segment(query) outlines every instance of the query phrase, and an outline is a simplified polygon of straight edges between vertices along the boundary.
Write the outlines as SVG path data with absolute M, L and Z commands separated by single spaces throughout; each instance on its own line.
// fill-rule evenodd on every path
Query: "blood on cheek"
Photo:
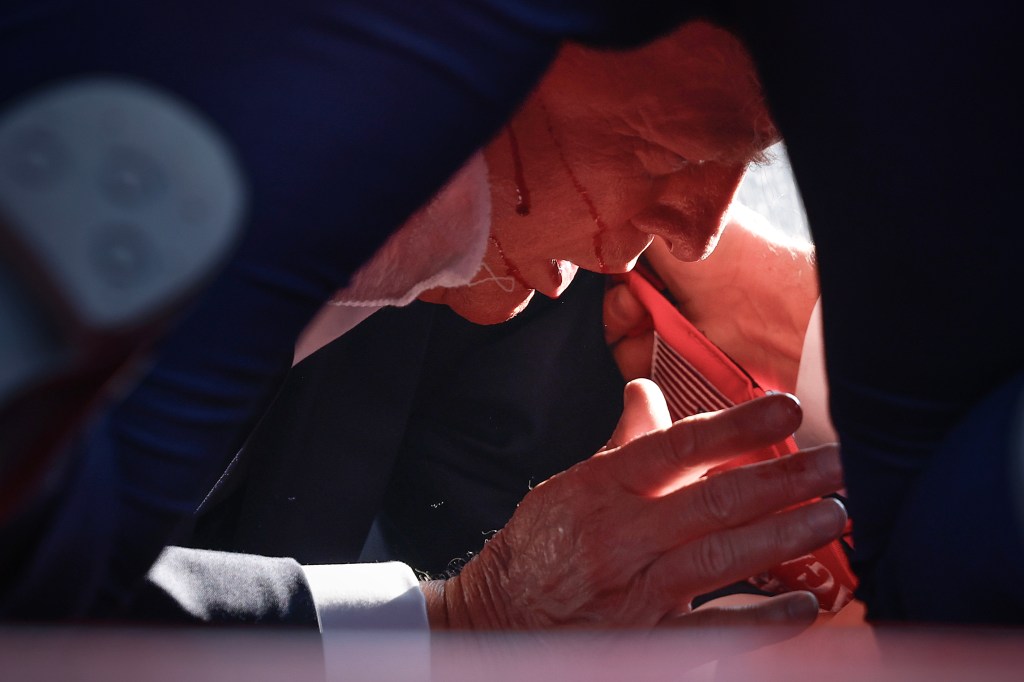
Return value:
M 530 193 L 526 183 L 523 163 L 517 136 L 511 124 L 505 127 L 505 131 L 508 136 L 513 167 L 516 196 L 515 212 L 524 217 L 530 215 L 531 207 Z M 525 288 L 531 289 L 523 277 L 521 272 L 508 256 L 497 238 L 491 235 L 490 239 L 502 260 L 508 275 Z M 605 271 L 606 267 L 600 252 L 599 237 L 603 224 L 597 216 L 596 209 L 573 173 L 569 168 L 570 175 L 575 186 L 590 208 L 591 213 L 599 227 L 599 233 L 595 237 L 595 249 L 600 268 Z M 561 287 L 563 275 L 557 261 L 551 259 L 549 274 L 553 287 Z M 568 168 L 564 156 L 559 149 L 563 164 Z
M 510 153 L 512 158 L 514 169 L 514 180 L 516 188 L 516 203 L 515 207 L 516 213 L 522 216 L 527 216 L 530 212 L 530 196 L 528 188 L 526 184 L 521 155 L 517 138 L 510 123 L 506 128 L 510 146 Z
M 498 239 L 492 234 L 489 239 L 496 249 L 498 254 L 502 261 L 508 275 L 512 277 L 516 282 L 526 289 L 533 289 L 525 281 L 519 269 L 506 255 L 502 246 Z
M 605 273 L 608 269 L 604 254 L 604 236 L 608 231 L 608 226 L 600 217 L 596 207 L 586 188 L 581 182 L 566 158 L 564 149 L 558 136 L 553 127 L 551 117 L 546 107 L 542 102 L 541 106 L 546 119 L 548 132 L 560 159 L 562 165 L 573 185 L 575 190 L 585 205 L 597 229 L 593 236 L 593 245 L 595 257 L 600 271 Z

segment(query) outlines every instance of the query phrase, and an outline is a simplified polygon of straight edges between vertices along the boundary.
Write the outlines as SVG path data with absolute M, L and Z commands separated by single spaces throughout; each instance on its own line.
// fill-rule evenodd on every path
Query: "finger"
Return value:
M 809 553 L 841 535 L 846 523 L 846 511 L 836 499 L 826 499 L 791 510 L 769 516 L 744 526 L 705 535 L 664 554 L 648 567 L 642 587 L 648 599 L 664 598 L 675 604 L 696 594 L 707 592 L 760 573 L 783 562 Z
M 767 447 L 787 437 L 799 426 L 801 415 L 799 404 L 795 397 L 785 394 L 776 394 L 744 403 L 722 411 L 698 415 L 681 420 L 670 427 L 636 439 L 607 454 L 602 463 L 608 473 L 629 489 L 639 494 L 657 495 L 678 487 L 681 479 L 698 476 L 711 467 L 738 455 Z
M 641 335 L 624 338 L 612 348 L 612 353 L 621 374 L 628 381 L 639 378 L 650 377 L 654 338 L 653 332 L 649 331 Z
M 609 345 L 614 344 L 635 331 L 649 325 L 649 313 L 625 284 L 618 284 L 608 289 L 605 294 L 603 308 L 606 341 Z
M 735 656 L 747 653 L 768 645 L 774 645 L 806 632 L 819 613 L 817 600 L 808 592 L 795 592 L 770 598 L 763 598 L 759 604 L 741 607 L 703 608 L 687 614 L 664 619 L 655 633 L 660 634 L 676 628 L 686 628 L 686 637 L 681 639 L 673 635 L 668 635 L 686 644 L 688 659 L 695 664 L 715 660 L 732 660 Z
M 721 628 L 779 626 L 789 626 L 795 629 L 790 631 L 789 636 L 815 623 L 820 611 L 818 601 L 812 593 L 804 591 L 795 591 L 772 597 L 760 597 L 750 603 L 739 606 L 717 606 L 703 607 L 685 614 L 668 616 L 660 622 L 661 626 L 677 628 Z
M 638 379 L 627 384 L 624 389 L 624 405 L 622 414 L 606 448 L 611 449 L 625 444 L 647 433 L 671 426 L 671 420 L 665 400 L 661 391 L 652 381 L 645 379 Z
M 718 531 L 740 526 L 770 514 L 836 491 L 842 486 L 842 470 L 838 446 L 828 445 L 772 460 L 740 467 L 705 478 L 657 500 L 645 508 L 646 521 L 639 524 L 649 545 L 665 550 L 674 545 Z

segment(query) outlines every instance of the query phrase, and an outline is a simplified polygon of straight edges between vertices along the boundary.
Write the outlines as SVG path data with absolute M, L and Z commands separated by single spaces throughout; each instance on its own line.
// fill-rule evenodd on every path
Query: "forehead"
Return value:
M 693 22 L 642 48 L 623 52 L 601 51 L 566 45 L 541 87 L 545 102 L 563 122 L 576 122 L 583 128 L 638 136 L 692 159 L 695 147 L 701 159 L 731 163 L 748 161 L 779 137 L 766 107 L 754 65 L 739 40 L 728 32 L 703 22 Z

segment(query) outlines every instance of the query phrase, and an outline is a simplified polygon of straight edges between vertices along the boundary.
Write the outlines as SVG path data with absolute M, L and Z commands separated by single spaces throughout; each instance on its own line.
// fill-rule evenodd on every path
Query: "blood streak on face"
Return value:
M 550 137 L 557 151 L 560 160 L 576 192 L 585 205 L 596 227 L 593 238 L 593 248 L 599 271 L 605 272 L 609 269 L 602 253 L 603 240 L 602 235 L 608 230 L 608 226 L 601 220 L 596 206 L 566 158 L 565 152 L 561 144 L 557 133 L 551 123 L 550 116 L 542 102 L 540 106 L 547 121 L 547 126 Z
M 505 270 L 510 277 L 517 283 L 524 288 L 529 289 L 530 287 L 525 281 L 519 269 L 509 260 L 496 236 L 492 235 L 489 238 L 491 244 L 497 251 L 499 256 L 504 264 Z
M 517 214 L 521 216 L 527 216 L 530 212 L 530 197 L 528 188 L 526 183 L 521 155 L 517 138 L 511 124 L 506 126 L 506 132 L 509 140 L 510 150 L 514 168 L 514 177 L 516 189 L 516 200 L 515 209 Z
M 446 303 L 473 321 L 503 321 L 523 308 L 535 291 L 555 298 L 569 285 L 578 267 L 605 273 L 629 271 L 655 235 L 664 237 L 677 259 L 698 260 L 709 254 L 717 242 L 726 210 L 749 162 L 778 137 L 765 105 L 753 65 L 736 37 L 709 24 L 694 22 L 643 48 L 626 52 L 595 51 L 571 45 L 564 48 L 550 71 L 512 121 L 485 150 L 491 186 L 492 209 L 491 240 L 480 275 L 471 286 L 423 295 L 426 300 Z

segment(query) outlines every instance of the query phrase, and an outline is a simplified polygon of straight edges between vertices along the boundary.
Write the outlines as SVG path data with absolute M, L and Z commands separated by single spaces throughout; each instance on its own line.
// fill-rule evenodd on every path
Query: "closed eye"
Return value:
M 679 171 L 691 163 L 688 159 L 659 145 L 649 143 L 639 147 L 635 152 L 637 158 L 647 173 L 653 177 L 668 175 Z

